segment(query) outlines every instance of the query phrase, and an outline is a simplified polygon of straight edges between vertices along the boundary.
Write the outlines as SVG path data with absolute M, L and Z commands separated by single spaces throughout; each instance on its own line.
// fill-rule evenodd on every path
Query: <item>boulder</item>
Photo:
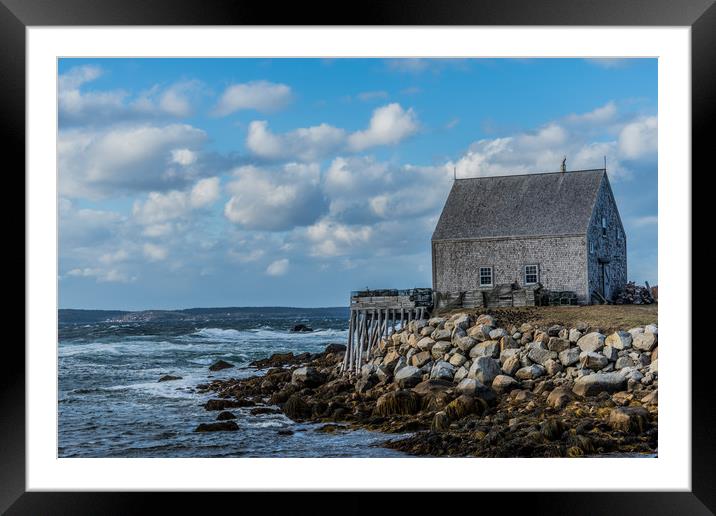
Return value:
M 604 345 L 606 346 L 602 349 L 602 353 L 610 362 L 614 362 L 616 361 L 618 357 L 618 353 L 617 349 L 609 345 Z
M 551 325 L 547 330 L 547 332 L 548 336 L 553 337 L 558 337 L 563 328 L 561 325 Z
M 443 327 L 446 321 L 446 319 L 442 317 L 434 317 L 428 320 L 428 325 L 436 328 Z
M 467 358 L 463 355 L 459 353 L 455 353 L 450 357 L 449 362 L 452 365 L 459 368 L 460 367 L 467 361 Z
M 382 365 L 377 367 L 375 374 L 379 381 L 387 383 L 391 380 L 392 376 L 392 371 L 387 367 Z
M 595 374 L 591 374 L 579 377 L 575 381 L 573 389 L 574 393 L 580 396 L 594 396 L 602 392 L 606 392 L 611 393 L 620 391 L 625 389 L 627 382 L 627 378 L 619 372 L 611 372 L 613 373 Z
M 309 366 L 306 366 L 295 369 L 292 374 L 291 382 L 297 385 L 312 388 L 321 385 L 325 380 L 324 376 L 314 367 Z
M 551 337 L 547 344 L 547 349 L 550 351 L 560 352 L 570 348 L 570 341 L 568 340 L 557 337 Z
M 422 381 L 422 373 L 419 368 L 412 366 L 405 366 L 395 373 L 394 381 L 402 388 L 408 388 L 413 387 Z
M 520 363 L 520 359 L 518 355 L 512 355 L 505 360 L 502 366 L 502 370 L 506 375 L 514 376 L 519 369 L 521 365 Z
M 641 399 L 641 402 L 646 405 L 658 405 L 658 390 L 655 390 L 645 396 Z
M 509 349 L 501 351 L 500 355 L 499 360 L 503 365 L 507 359 L 512 356 L 521 354 L 519 349 Z
M 454 344 L 461 350 L 465 352 L 469 352 L 477 343 L 478 341 L 472 337 L 468 336 L 463 336 L 465 337 L 460 337 L 454 340 Z
M 501 352 L 507 349 L 519 349 L 520 345 L 517 341 L 517 337 L 505 336 L 499 339 L 499 348 Z M 518 335 L 517 333 L 514 335 Z
M 582 352 L 579 357 L 579 362 L 581 367 L 597 371 L 603 368 L 608 364 L 608 360 L 603 354 L 594 352 Z
M 658 330 L 656 325 L 652 324 L 651 324 L 644 327 L 644 333 L 656 335 L 658 334 Z
M 239 429 L 239 426 L 233 421 L 220 421 L 222 422 L 206 423 L 201 423 L 195 428 L 194 432 L 204 432 L 227 431 L 235 431 Z
M 385 356 L 382 361 L 382 366 L 386 367 L 390 371 L 394 370 L 396 365 L 401 357 L 399 353 L 394 350 L 390 350 Z
M 452 343 L 449 341 L 437 341 L 431 349 L 431 353 L 433 357 L 437 360 L 442 359 L 445 354 L 452 348 Z
M 209 367 L 210 372 L 211 371 L 217 371 L 221 370 L 235 367 L 234 365 L 230 363 L 223 360 L 219 360 L 215 362 Z
M 292 327 L 290 331 L 293 332 L 313 332 L 312 328 L 304 324 L 297 324 Z
M 286 401 L 281 408 L 286 416 L 294 420 L 300 420 L 309 418 L 312 413 L 312 406 L 297 394 L 293 394 Z
M 432 360 L 432 356 L 431 352 L 427 351 L 422 351 L 417 353 L 416 353 L 411 357 L 409 361 L 411 366 L 419 368 L 423 366 Z
M 485 385 L 490 385 L 494 379 L 501 371 L 500 366 L 498 361 L 490 357 L 479 357 L 474 360 L 467 377 L 478 380 Z
M 232 412 L 228 411 L 221 411 L 217 416 L 217 421 L 224 421 L 229 420 L 236 419 L 236 417 Z
M 559 359 L 563 366 L 567 367 L 576 364 L 579 360 L 580 352 L 580 348 L 574 347 L 563 351 L 559 353 Z
M 479 341 L 489 340 L 490 336 L 490 332 L 493 328 L 489 325 L 478 324 L 478 325 L 472 327 L 467 331 L 467 335 Z
M 452 337 L 451 331 L 446 329 L 437 329 L 431 334 L 431 338 L 435 341 L 450 341 Z
M 658 359 L 653 361 L 652 361 L 649 367 L 648 372 L 654 374 L 658 374 Z
M 563 370 L 562 364 L 558 361 L 551 358 L 544 363 L 545 371 L 548 376 L 553 376 L 559 373 Z
M 421 351 L 429 351 L 434 348 L 432 347 L 435 345 L 435 341 L 429 337 L 424 337 L 418 341 L 418 349 Z
M 573 328 L 569 330 L 568 340 L 572 343 L 576 344 L 583 334 L 578 330 L 575 328 Z
M 605 345 L 610 346 L 615 349 L 619 350 L 623 350 L 631 347 L 633 338 L 629 332 L 623 331 L 618 331 L 611 334 L 607 337 L 605 341 Z
M 475 358 L 483 356 L 487 356 L 493 358 L 498 358 L 500 354 L 500 346 L 498 341 L 494 340 L 488 340 L 476 344 L 470 351 L 469 355 L 471 358 Z
M 434 332 L 436 328 L 431 326 L 425 326 L 419 331 L 420 336 L 424 337 L 429 336 Z
M 519 382 L 510 376 L 504 375 L 497 375 L 494 379 L 492 383 L 492 389 L 499 394 L 507 393 L 516 388 L 519 388 Z
M 393 370 L 393 374 L 397 374 L 400 370 L 407 366 L 408 366 L 407 361 L 404 356 L 400 356 Z
M 533 362 L 543 365 L 548 359 L 552 358 L 556 358 L 556 354 L 554 357 L 552 354 L 553 352 L 548 351 L 544 349 L 536 348 L 532 348 L 528 353 L 528 358 Z
M 615 363 L 615 369 L 618 370 L 622 369 L 626 367 L 632 367 L 635 365 L 633 360 L 631 357 L 627 356 L 622 356 L 618 358 L 617 359 Z
M 532 364 L 532 365 L 519 369 L 515 374 L 516 378 L 523 380 L 533 380 L 545 374 L 545 368 L 538 364 Z
M 502 328 L 497 328 L 490 331 L 489 334 L 490 339 L 499 341 L 502 337 L 509 336 L 508 332 Z
M 610 426 L 615 430 L 632 433 L 642 433 L 649 427 L 649 412 L 643 407 L 631 406 L 629 407 L 618 407 L 611 410 L 608 421 Z
M 604 346 L 605 337 L 603 334 L 596 332 L 592 332 L 583 336 L 578 340 L 577 345 L 582 351 L 593 352 L 601 350 Z
M 447 362 L 443 361 L 437 361 L 432 367 L 430 374 L 430 379 L 445 380 L 452 381 L 454 377 L 456 369 L 454 366 Z
M 235 408 L 249 406 L 254 405 L 254 403 L 250 401 L 246 400 L 217 399 L 216 399 L 209 399 L 204 405 L 205 410 L 210 411 L 222 411 L 228 408 Z
M 366 376 L 362 376 L 355 384 L 355 391 L 358 393 L 363 394 L 372 388 L 379 382 L 379 377 L 375 374 L 371 374 Z
M 337 343 L 330 343 L 332 344 L 328 344 L 324 351 L 324 353 L 338 353 L 345 352 L 347 348 L 346 345 Z
M 168 375 L 164 375 L 158 379 L 158 382 L 162 382 L 179 380 L 183 378 L 179 376 Z
M 547 398 L 547 404 L 553 408 L 557 409 L 561 409 L 565 406 L 571 401 L 572 397 L 572 393 L 566 388 L 562 387 L 558 387 L 549 394 Z
M 453 421 L 459 420 L 468 415 L 473 414 L 480 414 L 486 407 L 478 401 L 478 399 L 473 396 L 463 394 L 448 404 L 445 411 L 449 419 Z
M 647 352 L 651 352 L 657 344 L 657 338 L 656 334 L 652 333 L 648 333 L 644 332 L 646 333 L 639 334 L 635 336 L 632 342 L 632 346 L 637 349 L 643 351 Z
M 475 324 L 478 325 L 484 325 L 495 326 L 496 322 L 494 317 L 492 315 L 486 314 L 482 314 L 475 320 Z
M 468 367 L 463 366 L 459 368 L 458 369 L 456 373 L 455 372 L 454 380 L 455 382 L 459 382 L 468 376 L 469 371 Z
M 431 423 L 431 427 L 430 428 L 431 432 L 442 432 L 448 430 L 451 422 L 445 411 L 439 411 L 435 413 L 435 414 Z
M 395 415 L 410 415 L 415 414 L 420 410 L 421 402 L 419 394 L 410 390 L 403 389 L 389 392 L 379 397 L 376 403 L 374 411 L 378 415 L 385 417 Z
M 456 329 L 459 328 L 463 330 L 467 330 L 472 324 L 472 319 L 469 315 L 464 313 L 459 313 L 461 314 L 456 314 L 450 319 Z

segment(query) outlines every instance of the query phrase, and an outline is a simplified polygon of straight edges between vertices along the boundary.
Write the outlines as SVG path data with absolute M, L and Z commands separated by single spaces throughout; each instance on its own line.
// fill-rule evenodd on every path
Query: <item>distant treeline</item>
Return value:
M 278 317 L 348 317 L 349 307 L 302 308 L 296 307 L 218 307 L 216 308 L 194 308 L 179 310 L 155 310 L 133 311 L 109 310 L 58 309 L 59 323 L 92 323 L 108 321 L 144 321 L 225 319 L 255 317 L 259 316 Z

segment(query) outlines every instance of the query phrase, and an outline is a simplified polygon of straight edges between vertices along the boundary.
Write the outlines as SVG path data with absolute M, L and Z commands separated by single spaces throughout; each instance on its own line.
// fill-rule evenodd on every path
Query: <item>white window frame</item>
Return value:
M 489 266 L 480 266 L 478 270 L 478 279 L 480 288 L 485 287 L 490 287 L 494 286 L 494 274 L 493 267 Z M 488 285 L 487 283 L 483 284 L 482 279 L 482 272 L 485 268 L 486 269 L 490 271 L 490 282 Z
M 602 237 L 606 237 L 607 235 L 607 219 L 606 217 L 602 217 L 602 232 L 601 230 Z
M 524 284 L 527 285 L 534 285 L 538 283 L 539 283 L 539 265 L 537 264 L 526 264 L 524 267 Z M 528 275 L 527 271 L 528 267 L 534 267 L 535 271 L 534 275 L 535 277 L 535 281 L 530 283 L 527 279 Z
M 594 254 L 595 252 L 595 244 L 593 240 L 590 240 L 589 243 L 589 254 Z

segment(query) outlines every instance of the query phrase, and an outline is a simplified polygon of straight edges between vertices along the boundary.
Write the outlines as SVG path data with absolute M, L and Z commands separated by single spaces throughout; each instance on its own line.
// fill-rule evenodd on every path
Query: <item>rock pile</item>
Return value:
M 550 381 L 554 386 L 569 385 L 572 392 L 580 396 L 594 396 L 601 392 L 642 391 L 656 389 L 658 382 L 658 331 L 654 324 L 605 335 L 583 323 L 570 328 L 557 325 L 540 329 L 526 323 L 506 329 L 498 327 L 494 318 L 489 315 L 474 316 L 460 312 L 448 318 L 442 317 L 412 321 L 403 329 L 382 340 L 361 370 L 361 380 L 365 386 L 393 381 L 401 388 L 410 388 L 427 379 L 453 381 L 460 392 L 490 389 L 500 394 L 516 389 L 535 389 L 541 382 Z
M 614 304 L 649 304 L 656 303 L 651 288 L 636 285 L 635 282 L 628 282 L 624 288 L 615 295 L 614 300 Z

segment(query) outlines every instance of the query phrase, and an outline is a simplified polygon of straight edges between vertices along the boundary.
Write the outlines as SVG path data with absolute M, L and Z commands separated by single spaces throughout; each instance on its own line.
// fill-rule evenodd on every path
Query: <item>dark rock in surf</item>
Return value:
M 221 370 L 235 367 L 234 365 L 230 363 L 223 360 L 218 360 L 218 361 L 211 365 L 209 368 L 210 371 L 217 371 Z
M 207 423 L 203 423 L 198 425 L 194 432 L 203 432 L 226 431 L 235 431 L 239 429 L 239 426 L 233 421 L 221 421 L 223 422 Z
M 231 412 L 227 411 L 223 411 L 218 414 L 217 418 L 217 421 L 225 421 L 229 420 L 236 419 L 236 416 Z
M 312 328 L 304 324 L 297 324 L 292 327 L 290 331 L 293 332 L 313 332 Z
M 159 382 L 171 381 L 183 379 L 179 376 L 165 375 L 161 377 L 160 377 L 158 381 Z

